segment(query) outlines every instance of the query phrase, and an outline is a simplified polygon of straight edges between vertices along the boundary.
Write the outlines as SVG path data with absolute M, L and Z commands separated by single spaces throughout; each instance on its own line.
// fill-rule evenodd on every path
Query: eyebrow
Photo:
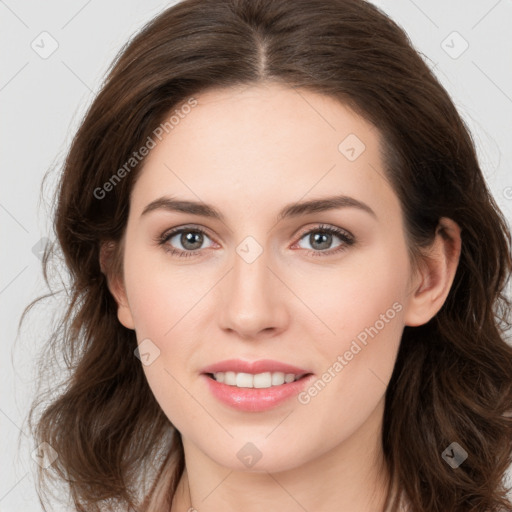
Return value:
M 277 218 L 277 222 L 289 218 L 336 209 L 349 207 L 356 208 L 365 212 L 377 219 L 377 216 L 371 207 L 365 203 L 349 196 L 339 195 L 289 204 L 280 211 Z M 161 210 L 186 213 L 216 219 L 225 223 L 224 215 L 214 207 L 205 203 L 186 200 L 182 200 L 167 196 L 163 196 L 153 201 L 146 206 L 142 212 L 141 217 L 155 210 Z

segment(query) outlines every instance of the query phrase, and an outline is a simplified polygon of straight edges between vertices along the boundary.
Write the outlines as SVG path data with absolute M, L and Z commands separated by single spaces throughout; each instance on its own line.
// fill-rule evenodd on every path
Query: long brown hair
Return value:
M 91 512 L 110 505 L 129 510 L 168 510 L 184 465 L 182 438 L 160 409 L 147 383 L 140 361 L 132 354 L 137 345 L 135 333 L 119 324 L 116 304 L 108 289 L 106 275 L 121 274 L 122 240 L 128 217 L 130 193 L 144 160 L 126 167 L 135 152 L 147 143 L 172 110 L 207 89 L 272 81 L 334 97 L 375 125 L 382 136 L 386 174 L 401 202 L 411 262 L 420 262 L 423 248 L 431 243 L 440 217 L 449 217 L 462 228 L 462 251 L 453 284 L 443 307 L 431 321 L 419 327 L 405 327 L 394 371 L 386 393 L 382 444 L 392 484 L 398 486 L 415 512 L 510 511 L 504 480 L 505 471 L 512 462 L 512 349 L 505 340 L 511 324 L 510 302 L 504 292 L 512 270 L 510 231 L 484 180 L 469 132 L 447 93 L 413 47 L 404 31 L 375 6 L 360 0 L 187 0 L 169 8 L 144 27 L 120 52 L 72 142 L 59 184 L 54 224 L 56 237 L 69 273 L 69 305 L 47 346 L 46 355 L 61 353 L 70 374 L 55 397 L 55 389 L 34 399 L 28 421 L 36 442 L 48 442 L 60 456 L 39 477 L 42 490 L 49 479 L 66 481 L 76 510 Z M 454 469 L 441 455 L 455 441 L 469 454 L 466 460 Z M 100 246 L 110 242 L 111 256 L 100 267 Z M 44 254 L 43 267 L 46 282 L 51 249 Z M 386 505 L 395 511 L 398 506 L 390 491 Z

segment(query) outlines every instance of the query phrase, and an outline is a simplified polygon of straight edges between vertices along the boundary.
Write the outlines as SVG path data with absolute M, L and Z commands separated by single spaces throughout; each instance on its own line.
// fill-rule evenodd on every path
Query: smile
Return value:
M 220 383 L 240 388 L 268 388 L 282 385 L 286 383 L 291 383 L 302 378 L 305 374 L 297 375 L 292 373 L 274 372 L 267 372 L 254 374 L 239 372 L 228 371 L 226 372 L 218 372 L 208 375 L 215 380 Z

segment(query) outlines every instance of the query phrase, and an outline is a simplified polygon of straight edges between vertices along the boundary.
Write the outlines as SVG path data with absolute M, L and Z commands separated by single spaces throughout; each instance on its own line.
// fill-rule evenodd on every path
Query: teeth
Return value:
M 286 383 L 290 383 L 302 377 L 302 375 L 288 374 L 281 372 L 266 372 L 258 374 L 240 373 L 230 371 L 226 372 L 218 372 L 213 374 L 215 380 L 225 384 L 242 388 L 267 388 L 273 386 L 278 386 Z

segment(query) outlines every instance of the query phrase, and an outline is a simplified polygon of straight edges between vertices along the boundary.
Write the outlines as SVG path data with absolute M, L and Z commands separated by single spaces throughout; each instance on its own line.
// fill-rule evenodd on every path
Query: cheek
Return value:
M 193 308 L 208 289 L 204 278 L 191 279 L 197 272 L 190 271 L 194 266 L 176 266 L 166 254 L 163 249 L 144 247 L 142 242 L 133 241 L 131 250 L 126 251 L 124 263 L 126 288 L 129 303 L 138 336 L 148 337 L 163 340 L 170 336 L 175 325 Z
M 320 380 L 326 383 L 326 391 L 318 394 L 318 404 L 325 407 L 334 402 L 342 404 L 337 408 L 341 416 L 358 410 L 363 415 L 378 402 L 384 392 L 392 373 L 403 330 L 403 319 L 408 268 L 407 251 L 394 251 L 381 246 L 370 251 L 360 258 L 323 281 L 326 292 L 315 302 L 318 292 L 309 294 L 308 300 L 324 323 L 314 322 L 320 326 L 317 331 L 318 342 L 314 352 L 320 353 L 323 361 Z M 312 326 L 305 322 L 303 328 L 311 332 Z M 323 383 L 319 383 L 318 388 L 323 389 Z M 324 324 L 328 326 L 329 330 L 323 328 Z
M 319 366 L 316 378 L 298 399 L 304 408 L 304 419 L 312 428 L 316 425 L 322 425 L 322 442 L 326 448 L 337 439 L 346 439 L 358 430 L 382 401 L 393 371 L 403 329 L 402 304 L 398 301 L 393 302 L 389 293 L 368 295 L 368 299 L 359 309 L 348 301 L 344 302 L 332 319 L 336 335 L 327 335 L 320 338 L 314 353 L 318 361 L 324 361 Z
M 307 277 L 296 279 L 294 289 L 317 318 L 306 314 L 307 320 L 314 320 L 303 324 L 309 326 L 309 331 L 316 325 L 323 346 L 327 348 L 327 353 L 331 354 L 337 350 L 342 349 L 359 334 L 364 343 L 364 330 L 376 324 L 379 331 L 390 331 L 389 326 L 398 324 L 401 330 L 401 312 L 404 308 L 406 295 L 409 266 L 406 250 L 399 239 L 395 245 L 378 243 L 355 252 L 335 266 L 324 268 L 320 271 L 312 269 Z

